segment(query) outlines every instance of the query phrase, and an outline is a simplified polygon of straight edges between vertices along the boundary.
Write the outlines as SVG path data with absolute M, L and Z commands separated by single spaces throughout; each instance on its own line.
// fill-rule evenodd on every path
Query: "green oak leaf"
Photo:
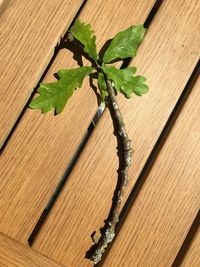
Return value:
M 96 49 L 96 35 L 95 37 L 94 32 L 91 28 L 91 25 L 89 24 L 82 23 L 82 22 L 78 20 L 77 19 L 72 27 L 71 27 L 70 31 L 73 36 L 84 45 L 84 50 L 96 63 L 98 59 L 98 57 Z
M 146 80 L 146 78 L 142 76 L 132 76 L 136 73 L 136 68 L 134 67 L 130 67 L 123 69 L 118 69 L 113 66 L 106 66 L 102 68 L 109 80 L 113 82 L 115 87 L 117 91 L 121 92 L 128 98 L 130 98 L 132 93 L 134 93 L 139 96 L 143 95 L 144 94 L 148 91 L 148 86 L 144 83 Z
M 129 28 L 123 31 L 118 33 L 111 42 L 106 51 L 103 58 L 103 62 L 105 63 L 109 63 L 114 60 L 117 59 L 122 59 L 135 56 L 139 45 L 141 43 L 145 33 L 145 28 L 141 25 L 135 25 L 137 26 L 132 26 Z
M 41 113 L 46 113 L 52 109 L 55 108 L 56 114 L 57 114 L 61 113 L 66 104 L 68 100 L 72 95 L 77 87 L 81 88 L 83 80 L 85 76 L 90 74 L 93 70 L 93 68 L 91 67 L 78 67 L 80 68 L 59 70 L 58 73 L 59 80 L 55 82 L 51 83 L 41 83 L 37 93 L 41 94 L 36 98 L 32 100 L 29 106 L 30 108 L 35 109 L 41 109 Z
M 103 73 L 99 73 L 98 76 L 98 85 L 101 96 L 101 103 L 104 104 L 105 104 L 105 97 L 108 96 L 106 83 L 104 79 L 104 75 Z

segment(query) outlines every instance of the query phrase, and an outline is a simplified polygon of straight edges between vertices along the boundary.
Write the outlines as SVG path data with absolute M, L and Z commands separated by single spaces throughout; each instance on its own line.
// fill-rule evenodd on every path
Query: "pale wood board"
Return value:
M 51 113 L 42 116 L 39 111 L 29 110 L 26 111 L 19 125 L 15 131 L 0 159 L 1 180 L 0 185 L 0 213 L 5 215 L 1 218 L 0 225 L 0 230 L 8 235 L 21 241 L 26 242 L 34 226 L 46 205 L 56 185 L 62 176 L 68 164 L 80 142 L 97 108 L 96 96 L 87 82 L 83 88 L 79 89 L 73 97 L 68 103 L 63 113 L 56 117 Z M 81 13 L 80 20 L 91 23 L 98 37 L 98 47 L 100 47 L 106 40 L 114 35 L 120 30 L 136 23 L 143 23 L 155 1 L 146 1 L 142 2 L 125 0 L 119 1 L 120 5 L 114 6 L 113 1 L 101 0 L 94 5 L 89 0 Z M 53 75 L 59 68 L 68 68 L 76 66 L 72 53 L 62 49 L 54 61 L 52 66 L 45 77 L 45 81 L 50 81 L 54 80 Z M 109 20 L 106 18 L 110 12 Z M 121 24 L 116 24 L 119 19 Z
M 200 265 L 200 227 L 199 227 L 196 233 L 188 250 L 181 264 L 181 267 L 199 267 Z
M 106 260 L 103 266 L 130 266 L 134 263 L 137 266 L 171 266 L 185 238 L 200 207 L 200 183 L 199 179 L 200 175 L 200 166 L 198 163 L 200 159 L 200 122 L 198 119 L 200 115 L 200 108 L 199 104 L 200 98 L 199 92 L 200 84 L 200 78 L 188 99 L 157 159 L 128 215 L 127 219 L 122 227 Z
M 3 267 L 14 267 L 12 266 L 19 267 L 43 267 L 47 266 L 56 267 L 60 267 L 64 265 L 59 264 L 54 261 L 28 247 L 13 239 L 1 233 L 0 234 L 0 266 Z
M 13 125 L 17 119 L 20 113 L 45 69 L 51 58 L 55 47 L 71 22 L 73 18 L 83 2 L 83 0 L 60 0 L 56 1 L 52 0 L 34 0 L 30 1 L 22 0 L 6 0 L 1 3 L 0 10 L 0 83 L 0 147 L 2 146 Z
M 184 1 L 164 1 L 152 23 L 140 48 L 137 56 L 132 63 L 138 66 L 138 73 L 146 75 L 150 89 L 149 93 L 141 98 L 133 97 L 131 101 L 119 96 L 119 100 L 127 127 L 135 152 L 133 158 L 133 162 L 130 171 L 130 183 L 124 198 L 125 201 L 141 171 L 160 134 L 178 99 L 198 60 L 198 55 L 193 51 L 198 51 L 199 47 L 198 36 L 196 32 L 199 27 L 198 14 L 199 3 L 193 1 L 189 3 Z M 115 149 L 117 145 L 115 138 L 112 134 L 113 128 L 108 112 L 105 112 L 102 118 L 95 129 L 81 157 L 77 163 L 66 184 L 33 246 L 36 249 L 63 263 L 75 266 L 89 266 L 88 261 L 84 259 L 85 253 L 93 243 L 90 236 L 94 230 L 98 230 L 106 217 L 111 205 L 111 201 L 117 178 L 118 160 Z
M 2 15 L 5 10 L 7 5 L 8 5 L 9 1 L 10 0 L 0 0 L 0 17 Z

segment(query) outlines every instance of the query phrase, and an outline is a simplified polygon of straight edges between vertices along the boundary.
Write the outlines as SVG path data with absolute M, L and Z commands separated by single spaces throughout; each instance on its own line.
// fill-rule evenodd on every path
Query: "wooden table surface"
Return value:
M 112 204 L 112 197 L 117 181 L 118 158 L 116 149 L 117 142 L 113 132 L 113 126 L 108 109 L 98 116 L 98 123 L 93 119 L 98 110 L 96 97 L 88 82 L 84 82 L 83 88 L 77 91 L 68 103 L 61 115 L 55 117 L 52 111 L 42 116 L 39 110 L 30 110 L 28 106 L 40 81 L 51 82 L 55 80 L 54 75 L 59 69 L 78 66 L 70 50 L 65 49 L 63 37 L 75 18 L 91 24 L 97 36 L 97 47 L 99 51 L 104 43 L 118 32 L 134 24 L 144 24 L 147 30 L 144 40 L 139 49 L 136 57 L 128 65 L 138 67 L 138 72 L 146 76 L 150 91 L 142 98 L 134 96 L 128 101 L 119 95 L 118 99 L 135 152 L 130 170 L 130 181 L 124 196 L 116 237 L 99 266 L 118 267 L 166 267 L 171 266 L 200 267 L 200 212 L 200 95 L 199 60 L 200 38 L 200 0 L 147 0 L 143 1 L 129 0 L 78 0 L 50 1 L 1 0 L 0 8 L 0 170 L 0 266 L 59 266 L 82 267 L 93 266 L 84 256 L 93 243 L 90 235 L 102 226 Z

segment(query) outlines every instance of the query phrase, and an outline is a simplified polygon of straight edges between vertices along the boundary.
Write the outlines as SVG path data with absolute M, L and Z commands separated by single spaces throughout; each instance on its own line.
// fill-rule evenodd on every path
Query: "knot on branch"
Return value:
M 105 250 L 107 247 L 109 243 L 111 243 L 115 235 L 115 231 L 113 225 L 107 224 L 109 225 L 102 234 L 102 235 L 99 239 L 95 246 L 97 246 L 90 257 L 90 261 L 96 264 L 101 260 L 103 253 L 104 255 Z

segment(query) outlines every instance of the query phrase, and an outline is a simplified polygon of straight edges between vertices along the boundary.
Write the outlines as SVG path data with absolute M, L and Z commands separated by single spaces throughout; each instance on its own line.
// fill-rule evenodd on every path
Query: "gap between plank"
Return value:
M 134 204 L 135 201 L 142 187 L 145 182 L 152 167 L 157 157 L 167 138 L 170 132 L 186 101 L 193 88 L 196 81 L 199 76 L 200 72 L 200 60 L 199 60 L 192 73 L 181 94 L 173 110 L 162 131 L 156 143 L 145 164 L 132 190 L 128 197 L 127 201 L 124 205 L 119 217 L 119 222 L 117 225 L 116 230 L 116 234 L 113 242 L 108 248 L 103 257 L 101 262 L 95 266 L 99 267 L 102 267 L 105 260 L 123 225 L 127 217 L 130 210 Z
M 103 113 L 104 109 L 101 105 L 98 109 L 89 126 L 79 145 L 66 169 L 64 174 L 62 178 L 61 178 L 47 204 L 47 205 L 43 211 L 36 224 L 28 239 L 28 243 L 31 247 L 38 234 L 41 228 L 52 208 L 63 188 L 68 178 L 83 150 L 97 123 L 100 119 Z M 163 1 L 164 0 L 157 0 L 148 15 L 144 23 L 145 28 L 149 29 L 148 28 L 152 22 L 157 12 Z M 132 59 L 130 58 L 131 59 L 124 60 L 121 66 L 121 68 L 123 68 L 127 67 L 130 63 Z M 78 16 L 80 14 L 81 8 L 80 9 L 70 26 L 69 29 L 74 22 L 74 21 Z M 43 78 L 47 72 L 49 70 L 46 70 L 44 76 L 43 74 Z M 61 45 L 58 47 L 58 51 L 60 49 Z M 52 59 L 51 64 L 55 57 L 55 56 Z M 32 99 L 31 97 L 29 101 Z M 85 0 L 84 3 L 86 2 Z M 49 69 L 50 65 L 48 68 Z
M 191 245 L 192 241 L 196 234 L 199 227 L 200 217 L 200 211 L 199 211 L 196 216 L 190 229 L 179 251 L 172 265 L 172 267 L 177 267 L 181 266 L 182 263 Z
M 54 191 L 40 217 L 33 230 L 28 239 L 28 243 L 31 247 L 39 231 L 47 216 L 51 210 L 67 180 L 67 179 L 72 171 L 85 146 L 94 129 L 100 118 L 103 112 L 104 108 L 100 106 L 97 111 L 93 118 L 93 119 L 88 128 L 87 131 L 83 137 L 81 143 L 80 143 L 67 167 L 63 176 L 58 183 Z
M 157 0 L 151 10 L 149 14 L 144 23 L 144 28 L 146 28 L 148 32 L 149 25 L 150 26 L 153 20 L 154 19 L 157 12 L 163 2 L 163 0 Z M 124 60 L 122 65 L 121 68 L 122 69 L 128 67 L 129 63 L 130 64 L 132 60 L 132 58 L 128 58 Z
M 75 16 L 64 35 L 59 41 L 59 42 L 55 48 L 52 57 L 49 62 L 42 75 L 38 83 L 31 94 L 25 105 L 21 111 L 18 117 L 8 135 L 0 148 L 0 155 L 2 154 L 9 142 L 13 134 L 17 127 L 20 123 L 23 116 L 27 108 L 29 108 L 29 105 L 39 86 L 42 81 L 46 75 L 50 68 L 59 51 L 60 51 L 65 40 L 67 36 L 68 32 L 68 31 L 74 23 L 74 22 L 80 14 L 85 5 L 87 1 L 88 0 L 84 0 L 82 4 L 77 12 Z

